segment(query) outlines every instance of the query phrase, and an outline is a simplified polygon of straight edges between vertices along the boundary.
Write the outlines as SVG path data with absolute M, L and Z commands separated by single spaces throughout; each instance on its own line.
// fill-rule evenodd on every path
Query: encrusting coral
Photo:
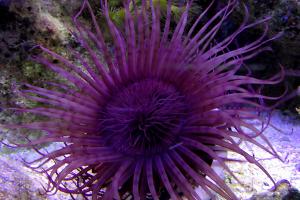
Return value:
M 254 144 L 276 157 L 280 158 L 262 133 L 269 123 L 259 113 L 273 109 L 265 105 L 264 100 L 277 100 L 283 97 L 271 97 L 261 94 L 261 85 L 272 85 L 282 82 L 284 75 L 284 70 L 268 79 L 260 80 L 250 75 L 239 75 L 239 70 L 244 67 L 244 61 L 253 57 L 262 51 L 269 50 L 265 45 L 270 41 L 278 38 L 280 34 L 266 40 L 269 17 L 252 23 L 248 22 L 248 11 L 245 6 L 245 17 L 240 27 L 223 40 L 216 43 L 215 37 L 222 25 L 238 4 L 237 0 L 231 0 L 200 28 L 198 26 L 214 2 L 200 15 L 188 31 L 185 30 L 192 1 L 188 1 L 184 10 L 175 28 L 171 31 L 171 1 L 168 1 L 166 18 L 163 25 L 160 20 L 161 12 L 158 6 L 154 6 L 152 1 L 141 0 L 141 5 L 137 6 L 134 1 L 126 0 L 124 4 L 125 16 L 124 29 L 118 28 L 110 18 L 107 0 L 102 2 L 102 9 L 113 43 L 112 48 L 105 40 L 88 1 L 84 1 L 82 8 L 73 19 L 78 32 L 74 33 L 78 40 L 88 53 L 88 58 L 71 49 L 69 50 L 78 60 L 79 66 L 43 46 L 38 47 L 48 56 L 34 56 L 34 60 L 48 67 L 68 83 L 52 83 L 50 89 L 25 84 L 26 89 L 20 89 L 20 95 L 28 99 L 42 103 L 38 108 L 12 108 L 19 112 L 27 112 L 48 117 L 48 120 L 18 125 L 2 125 L 6 128 L 21 128 L 43 130 L 46 135 L 25 145 L 17 143 L 18 147 L 34 147 L 42 157 L 29 163 L 31 168 L 45 174 L 49 180 L 47 192 L 59 190 L 72 194 L 82 194 L 85 198 L 100 199 L 123 199 L 131 197 L 137 200 L 151 196 L 152 199 L 160 199 L 163 195 L 174 200 L 185 197 L 190 200 L 202 198 L 195 192 L 195 187 L 199 186 L 213 198 L 213 191 L 228 200 L 239 199 L 211 167 L 212 161 L 217 161 L 231 176 L 236 177 L 227 166 L 225 161 L 233 161 L 217 153 L 221 151 L 232 151 L 244 157 L 246 161 L 255 164 L 274 182 L 269 174 L 255 158 L 239 147 L 239 141 L 246 141 Z M 265 30 L 259 38 L 243 46 L 233 49 L 230 45 L 239 34 L 246 30 L 262 24 Z M 65 146 L 52 152 L 43 153 L 34 146 L 48 142 L 61 142 Z M 78 19 L 85 9 L 90 14 L 93 26 L 90 30 Z M 261 130 L 248 122 L 257 119 L 261 122 Z M 264 144 L 258 142 L 256 138 L 261 138 Z M 53 58 L 59 62 L 52 62 L 49 57 Z M 51 162 L 52 166 L 45 168 Z

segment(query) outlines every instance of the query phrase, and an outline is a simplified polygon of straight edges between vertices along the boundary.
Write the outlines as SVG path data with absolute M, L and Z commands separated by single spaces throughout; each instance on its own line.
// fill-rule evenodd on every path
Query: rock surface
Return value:
M 23 151 L 16 153 L 10 154 L 6 154 L 1 153 L 0 155 L 0 200 L 71 200 L 70 195 L 60 192 L 53 195 L 45 194 L 44 189 L 47 183 L 46 177 L 24 166 L 23 162 L 21 161 L 21 157 L 27 160 L 32 160 L 38 157 L 33 151 L 27 150 L 29 151 Z M 46 148 L 50 151 L 59 147 L 54 144 Z M 79 200 L 84 199 L 81 197 L 74 194 L 74 198 Z M 1 146 L 0 151 L 1 152 Z
M 30 171 L 24 168 L 17 162 L 12 159 L 1 157 L 0 160 L 0 198 L 1 200 L 8 199 L 16 199 L 14 200 L 21 199 L 46 199 L 46 197 L 44 197 L 40 194 L 38 188 L 37 190 L 36 184 L 38 183 L 38 179 L 36 179 L 37 175 L 32 175 Z

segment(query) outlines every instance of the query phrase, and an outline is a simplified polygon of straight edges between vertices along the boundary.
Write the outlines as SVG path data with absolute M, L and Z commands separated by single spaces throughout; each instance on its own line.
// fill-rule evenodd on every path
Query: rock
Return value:
M 253 195 L 249 200 L 278 200 L 282 199 L 282 197 L 287 195 L 289 193 L 290 185 L 288 182 L 283 181 L 283 182 L 278 185 L 275 191 L 271 191 L 265 192 L 258 194 Z
M 38 180 L 33 180 L 31 176 L 30 178 L 30 173 L 29 171 L 24 169 L 20 164 L 11 159 L 6 159 L 8 158 L 1 157 L 0 160 L 0 199 L 18 200 L 41 199 L 46 199 L 46 197 L 41 195 L 39 192 L 41 188 L 38 187 Z
M 37 155 L 32 151 L 23 151 L 16 154 L 9 154 L 5 155 L 0 153 L 0 200 L 68 200 L 72 199 L 70 195 L 65 193 L 59 192 L 53 195 L 49 194 L 45 194 L 43 186 L 45 187 L 48 182 L 47 178 L 40 174 L 29 169 L 23 165 L 22 161 L 18 160 L 22 157 L 29 160 L 33 160 L 37 158 Z M 74 195 L 74 199 L 81 200 L 84 199 L 80 196 Z M 57 148 L 54 144 L 49 149 Z M 2 152 L 1 145 L 0 147 L 0 152 Z
M 300 200 L 300 192 L 296 189 L 293 188 L 289 189 L 289 190 L 288 194 L 283 197 L 282 200 Z
M 272 191 L 262 193 L 260 194 L 254 195 L 248 200 L 300 200 L 300 194 L 298 190 L 294 188 L 292 188 L 287 184 L 284 183 L 277 187 L 279 188 L 271 192 Z
M 3 7 L 8 7 L 10 5 L 11 1 L 12 0 L 0 0 L 0 6 Z

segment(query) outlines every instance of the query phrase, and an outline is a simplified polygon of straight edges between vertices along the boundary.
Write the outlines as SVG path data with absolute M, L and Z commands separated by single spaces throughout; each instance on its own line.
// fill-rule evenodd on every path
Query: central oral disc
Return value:
M 101 123 L 101 134 L 104 135 L 107 145 L 111 146 L 118 151 L 123 153 L 136 155 L 141 154 L 154 154 L 162 151 L 170 147 L 175 144 L 184 121 L 186 113 L 186 105 L 183 96 L 178 92 L 174 86 L 157 80 L 145 80 L 136 82 L 122 89 L 111 98 L 103 111 L 103 119 Z

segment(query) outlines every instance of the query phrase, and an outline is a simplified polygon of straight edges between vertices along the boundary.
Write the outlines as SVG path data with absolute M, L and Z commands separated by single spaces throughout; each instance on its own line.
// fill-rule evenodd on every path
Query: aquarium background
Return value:
M 15 88 L 24 82 L 41 86 L 50 80 L 60 79 L 53 73 L 43 66 L 29 60 L 30 55 L 38 53 L 30 50 L 37 44 L 41 44 L 70 59 L 75 59 L 70 56 L 66 47 L 72 47 L 79 51 L 83 50 L 70 32 L 75 30 L 70 18 L 81 6 L 81 0 L 0 0 L 0 117 L 1 123 L 11 122 L 15 123 L 35 121 L 37 117 L 27 114 L 18 115 L 10 111 L 1 109 L 24 103 L 35 107 L 35 102 L 26 101 L 17 95 Z M 270 191 L 272 184 L 258 168 L 248 163 L 230 163 L 229 166 L 236 175 L 244 182 L 244 186 L 235 183 L 230 175 L 223 173 L 221 169 L 217 169 L 232 190 L 242 199 L 300 199 L 299 191 L 300 187 L 300 98 L 296 96 L 280 105 L 272 114 L 270 125 L 264 133 L 281 156 L 285 162 L 272 158 L 267 154 L 254 146 L 245 144 L 240 144 L 255 156 L 270 173 L 280 186 L 276 191 Z M 271 16 L 269 34 L 271 36 L 284 30 L 284 35 L 280 38 L 271 42 L 272 52 L 266 52 L 246 62 L 249 67 L 257 77 L 263 78 L 272 75 L 278 68 L 279 62 L 286 68 L 286 77 L 284 83 L 275 87 L 265 89 L 264 94 L 276 96 L 284 90 L 284 86 L 288 87 L 290 92 L 296 91 L 300 84 L 300 2 L 296 0 L 266 0 L 262 1 L 250 0 L 243 0 L 250 10 L 251 22 L 266 16 Z M 37 199 L 72 199 L 69 195 L 59 192 L 53 195 L 43 194 L 43 185 L 48 181 L 45 177 L 26 168 L 22 163 L 22 157 L 32 161 L 37 155 L 31 149 L 12 149 L 0 143 L 0 199 Z M 2 129 L 0 137 L 4 142 L 12 141 L 24 143 L 24 134 L 33 139 L 39 138 L 43 133 L 36 131 L 22 131 Z M 216 39 L 221 40 L 239 25 L 243 18 L 243 9 L 239 7 L 223 25 Z M 115 23 L 122 26 L 122 5 L 119 0 L 110 0 L 111 16 Z M 236 45 L 243 45 L 260 34 L 263 30 L 258 27 L 246 32 L 236 41 Z M 190 14 L 192 19 L 200 14 L 208 5 L 210 1 L 195 1 Z M 174 4 L 174 25 L 182 12 L 184 1 L 176 0 Z M 218 0 L 210 13 L 214 13 L 227 2 Z M 49 151 L 59 148 L 57 144 L 48 144 L 41 147 Z M 100 6 L 98 1 L 89 1 L 96 11 Z M 235 154 L 229 153 L 228 158 L 238 158 Z M 86 23 L 90 23 L 88 15 L 85 17 Z M 75 199 L 81 199 L 81 196 L 74 196 Z M 101 20 L 101 11 L 97 15 Z

